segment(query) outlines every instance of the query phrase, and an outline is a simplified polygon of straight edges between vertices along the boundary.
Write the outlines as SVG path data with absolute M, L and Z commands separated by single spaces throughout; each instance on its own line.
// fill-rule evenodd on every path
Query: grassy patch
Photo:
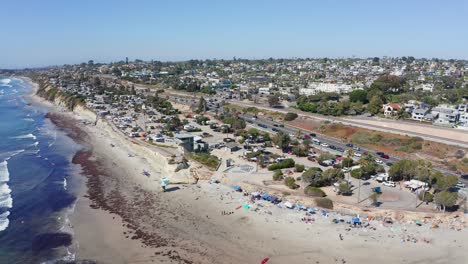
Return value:
M 155 143 L 151 141 L 148 141 L 149 144 L 150 142 L 150 144 L 155 146 L 165 148 L 176 149 L 178 148 L 174 146 L 170 146 L 162 144 Z
M 200 163 L 204 165 L 213 170 L 217 169 L 217 168 L 219 165 L 220 161 L 218 157 L 217 156 L 206 153 L 188 153 L 187 156 L 191 159 L 195 160 Z

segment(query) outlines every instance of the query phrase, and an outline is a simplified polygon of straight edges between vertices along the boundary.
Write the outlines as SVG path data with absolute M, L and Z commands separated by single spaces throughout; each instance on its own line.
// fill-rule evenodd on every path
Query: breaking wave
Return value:
M 36 140 L 36 136 L 31 133 L 27 134 L 14 137 L 11 138 L 15 139 L 26 139 L 30 138 Z
M 7 182 L 9 181 L 9 177 L 8 164 L 6 160 L 0 163 L 0 209 L 8 208 L 8 209 L 13 207 L 13 200 L 11 196 L 11 190 L 8 185 Z M 0 231 L 4 230 L 8 227 L 9 223 L 8 216 L 10 214 L 9 211 L 6 211 L 0 215 Z
M 6 229 L 9 225 L 9 219 L 6 217 L 8 217 L 10 213 L 11 212 L 7 211 L 1 214 L 0 215 L 0 232 Z

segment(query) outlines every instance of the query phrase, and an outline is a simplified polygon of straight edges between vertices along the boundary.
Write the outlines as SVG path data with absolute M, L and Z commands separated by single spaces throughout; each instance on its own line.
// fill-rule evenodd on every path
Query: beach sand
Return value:
M 169 173 L 171 167 L 163 163 L 164 159 L 147 155 L 134 147 L 134 143 L 124 141 L 109 129 L 103 129 L 102 125 L 95 126 L 82 124 L 69 113 L 55 113 L 48 117 L 77 140 L 87 147 L 75 156 L 73 162 L 82 166 L 87 183 L 77 203 L 72 221 L 78 246 L 76 258 L 94 260 L 98 263 L 259 263 L 266 257 L 270 258 L 269 263 L 361 263 L 371 261 L 381 263 L 462 263 L 468 259 L 468 253 L 465 249 L 468 242 L 466 229 L 459 231 L 448 229 L 430 229 L 429 223 L 419 227 L 412 223 L 396 224 L 388 228 L 376 221 L 370 223 L 376 230 L 366 228 L 350 228 L 345 224 L 331 224 L 331 217 L 315 215 L 313 223 L 307 224 L 301 221 L 305 213 L 280 208 L 265 202 L 249 209 L 237 208 L 248 203 L 247 198 L 228 187 L 201 181 L 197 184 L 170 185 L 169 192 L 162 193 L 159 186 L 159 178 Z M 142 174 L 143 169 L 150 170 L 151 176 L 147 177 Z M 134 158 L 127 155 L 130 151 L 137 154 Z M 234 212 L 223 216 L 223 211 Z M 119 142 L 112 147 L 111 142 Z

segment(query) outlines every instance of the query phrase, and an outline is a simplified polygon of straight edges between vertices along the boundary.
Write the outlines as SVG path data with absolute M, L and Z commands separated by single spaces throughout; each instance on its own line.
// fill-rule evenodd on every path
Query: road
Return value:
M 326 121 L 339 122 L 348 125 L 397 134 L 419 137 L 427 140 L 460 147 L 468 148 L 468 133 L 464 131 L 427 125 L 413 124 L 412 123 L 404 124 L 408 129 L 395 128 L 395 126 L 403 124 L 388 120 L 356 120 L 349 118 L 342 118 L 327 116 L 322 116 L 314 114 L 302 112 L 302 111 L 292 108 L 282 109 L 274 108 L 252 103 L 234 100 L 230 100 L 228 103 L 245 107 L 253 107 L 270 111 L 284 113 L 293 112 L 301 116 L 322 121 Z M 414 132 L 417 128 L 418 132 Z
M 300 130 L 302 135 L 307 135 L 313 132 L 316 134 L 316 138 L 322 143 L 326 143 L 345 150 L 350 149 L 346 144 L 334 138 L 318 133 L 314 131 L 310 131 L 302 129 L 300 129 L 287 125 L 260 117 L 254 119 L 252 114 L 247 113 L 239 117 L 245 119 L 249 123 L 255 125 L 262 124 L 268 126 L 265 128 L 258 127 L 270 133 L 275 133 L 272 129 L 274 128 L 278 130 L 294 136 L 299 132 L 296 131 Z M 380 159 L 386 163 L 395 163 L 402 159 L 391 155 L 389 159 Z M 375 151 L 370 149 L 360 147 L 360 151 L 354 151 L 361 153 L 366 152 L 370 153 L 376 157 L 379 157 Z M 445 174 L 457 175 L 452 172 L 442 168 L 435 167 L 433 168 Z M 463 179 L 459 179 L 463 182 L 468 185 L 468 181 Z M 337 152 L 333 150 L 328 148 L 323 148 L 331 152 Z M 284 125 L 284 127 L 279 127 L 280 125 Z M 322 148 L 324 147 L 319 146 L 318 147 Z M 278 126 L 273 126 L 276 124 Z

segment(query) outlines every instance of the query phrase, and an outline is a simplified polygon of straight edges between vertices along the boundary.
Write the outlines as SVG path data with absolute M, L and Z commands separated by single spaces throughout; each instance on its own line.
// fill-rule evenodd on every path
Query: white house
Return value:
M 347 84 L 329 83 L 319 83 L 316 82 L 309 84 L 309 86 L 305 88 L 300 88 L 299 90 L 299 94 L 308 96 L 317 94 L 322 92 L 329 93 L 348 93 L 352 91 L 353 87 L 352 86 Z
M 382 106 L 384 114 L 385 117 L 389 117 L 396 116 L 399 110 L 402 110 L 401 105 L 393 103 L 389 104 L 385 104 Z

